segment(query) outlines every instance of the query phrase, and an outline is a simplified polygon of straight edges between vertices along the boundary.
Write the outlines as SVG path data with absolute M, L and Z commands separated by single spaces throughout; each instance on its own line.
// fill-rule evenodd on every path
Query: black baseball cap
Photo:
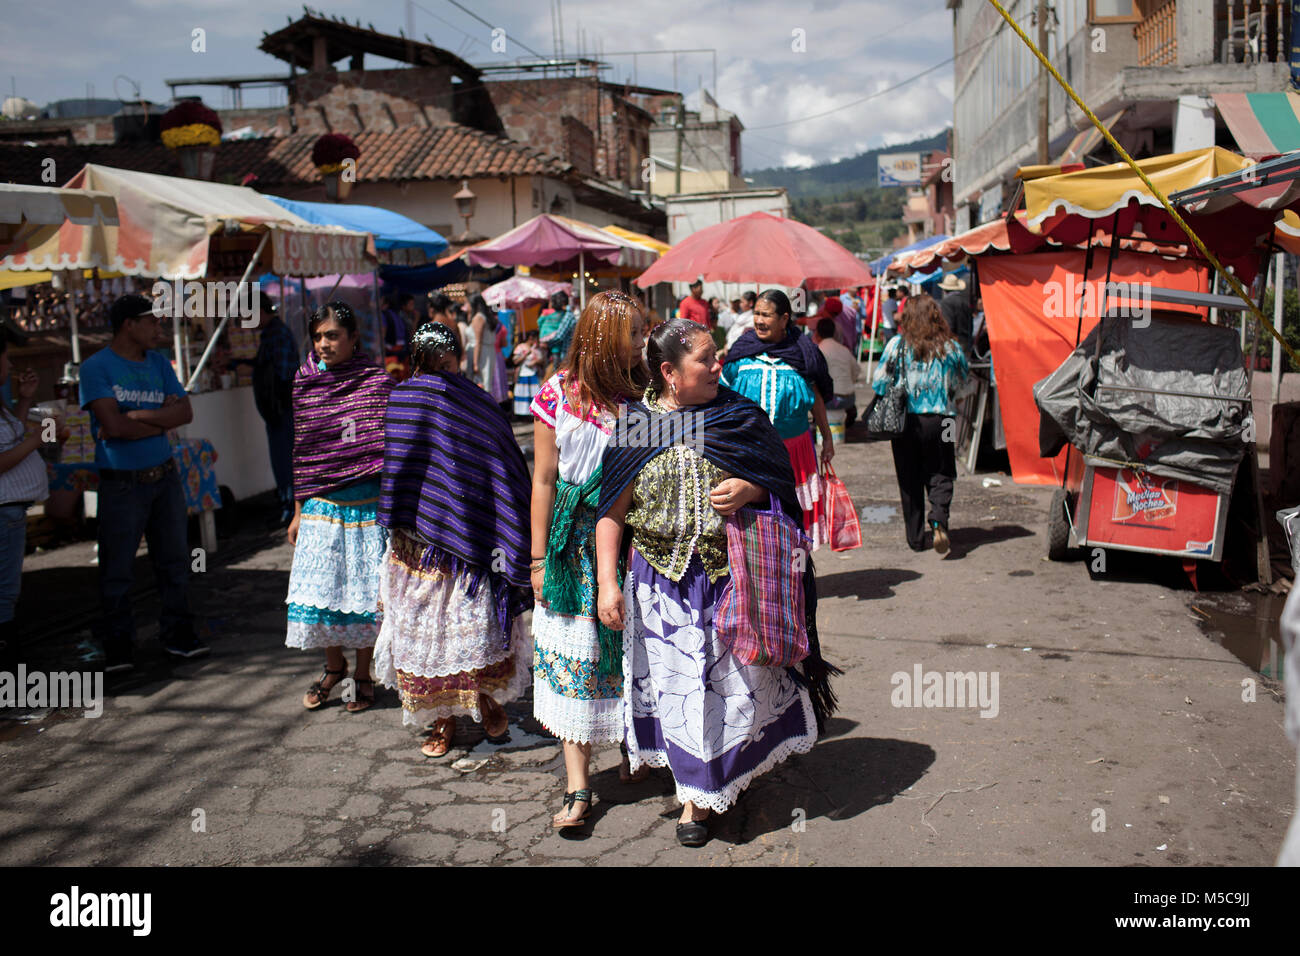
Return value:
M 135 293 L 121 295 L 111 306 L 109 315 L 110 323 L 114 329 L 119 328 L 122 322 L 128 319 L 135 319 L 153 312 L 154 305 L 151 299 L 143 295 Z

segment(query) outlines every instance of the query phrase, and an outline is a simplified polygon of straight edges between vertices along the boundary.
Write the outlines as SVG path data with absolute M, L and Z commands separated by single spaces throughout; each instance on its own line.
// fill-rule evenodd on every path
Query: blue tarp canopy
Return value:
M 368 232 L 374 235 L 377 250 L 418 249 L 431 259 L 444 252 L 450 246 L 446 239 L 434 231 L 398 213 L 382 208 L 363 205 L 322 203 L 295 201 L 275 196 L 267 196 L 277 204 L 313 224 L 341 226 L 351 230 Z
M 910 245 L 891 251 L 884 256 L 870 263 L 872 274 L 878 276 L 884 274 L 889 265 L 897 255 L 926 248 L 949 238 L 946 234 L 927 237 Z

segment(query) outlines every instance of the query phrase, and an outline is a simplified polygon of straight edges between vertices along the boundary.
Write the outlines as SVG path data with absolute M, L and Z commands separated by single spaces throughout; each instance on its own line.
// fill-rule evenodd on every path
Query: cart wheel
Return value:
M 1069 546 L 1070 525 L 1067 516 L 1066 509 L 1071 505 L 1070 496 L 1064 488 L 1057 488 L 1052 496 L 1048 519 L 1048 542 L 1047 557 L 1053 561 L 1064 561 L 1070 558 L 1072 550 Z

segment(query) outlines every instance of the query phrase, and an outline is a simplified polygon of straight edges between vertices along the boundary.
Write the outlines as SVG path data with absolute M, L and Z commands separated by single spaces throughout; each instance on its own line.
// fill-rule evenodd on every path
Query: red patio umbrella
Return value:
M 700 275 L 707 281 L 770 283 L 792 287 L 805 283 L 810 290 L 874 284 L 869 268 L 840 244 L 807 225 L 763 212 L 755 212 L 699 231 L 676 244 L 634 282 L 643 289 L 665 281 L 691 281 Z

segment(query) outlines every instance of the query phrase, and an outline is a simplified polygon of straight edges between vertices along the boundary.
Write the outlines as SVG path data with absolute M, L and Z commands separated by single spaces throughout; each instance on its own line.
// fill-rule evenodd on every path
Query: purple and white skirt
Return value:
M 677 583 L 656 570 L 633 548 L 624 588 L 626 619 L 624 634 L 624 729 L 632 771 L 643 765 L 670 768 L 679 800 L 724 813 L 752 781 L 796 753 L 809 753 L 816 741 L 817 733 L 811 699 L 782 668 L 742 665 L 718 639 L 713 628 L 714 609 L 729 579 L 710 582 L 697 555 Z

